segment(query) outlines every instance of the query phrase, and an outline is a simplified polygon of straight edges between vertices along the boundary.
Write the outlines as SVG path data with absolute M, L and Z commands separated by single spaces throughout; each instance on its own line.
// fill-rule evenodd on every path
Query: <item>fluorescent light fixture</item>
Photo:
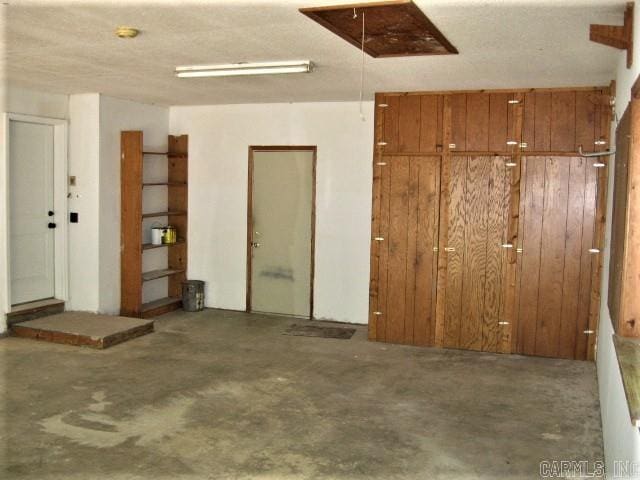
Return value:
M 175 69 L 176 76 L 181 78 L 192 77 L 211 77 L 234 76 L 259 75 L 296 73 L 308 73 L 312 71 L 313 67 L 313 63 L 307 59 L 303 61 L 269 62 L 253 63 L 240 63 L 234 64 L 212 65 L 180 66 Z

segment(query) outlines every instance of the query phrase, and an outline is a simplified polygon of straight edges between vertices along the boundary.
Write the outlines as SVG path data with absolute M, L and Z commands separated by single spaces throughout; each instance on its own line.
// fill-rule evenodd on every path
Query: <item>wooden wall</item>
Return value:
M 369 330 L 371 340 L 497 352 L 510 352 L 564 358 L 593 358 L 599 300 L 600 250 L 603 238 L 607 169 L 596 166 L 607 158 L 585 159 L 578 154 L 579 147 L 585 152 L 605 150 L 609 147 L 609 88 L 580 89 L 404 93 L 376 94 L 376 105 Z

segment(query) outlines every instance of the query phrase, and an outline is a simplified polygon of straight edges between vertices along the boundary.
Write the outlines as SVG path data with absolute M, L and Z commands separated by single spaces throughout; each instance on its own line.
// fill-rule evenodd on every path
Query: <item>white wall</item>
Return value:
M 614 158 L 610 157 L 608 196 L 607 205 L 607 226 L 605 236 L 604 263 L 601 292 L 603 300 L 601 305 L 598 337 L 597 366 L 606 463 L 608 475 L 614 475 L 614 461 L 632 461 L 640 464 L 640 431 L 632 426 L 612 339 L 613 328 L 607 302 L 611 229 L 614 170 L 613 163 Z M 630 88 L 640 73 L 640 53 L 636 48 L 632 70 L 626 68 L 626 53 L 619 53 L 619 65 L 616 78 L 616 114 L 620 119 L 630 99 Z M 634 44 L 640 45 L 640 28 L 634 28 Z M 639 26 L 640 17 L 637 8 L 634 23 Z
M 52 94 L 2 85 L 0 112 L 21 114 L 63 119 L 68 119 L 68 104 L 69 100 L 66 95 Z M 7 262 L 8 258 L 7 243 L 7 230 L 8 214 L 6 210 L 7 202 L 5 197 L 0 203 L 0 334 L 6 331 L 6 315 L 5 306 L 7 302 L 5 293 L 8 280 L 7 273 Z M 8 181 L 6 176 L 8 159 L 6 149 L 7 142 L 4 119 L 0 123 L 0 184 L 3 197 L 7 192 L 6 186 Z
M 69 141 L 69 160 L 68 175 L 76 177 L 76 187 L 70 186 L 69 211 L 79 213 L 79 223 L 69 225 L 69 296 L 66 309 L 97 312 L 99 308 L 99 262 L 98 247 L 101 240 L 99 236 L 99 117 L 100 97 L 97 93 L 71 95 L 69 103 L 70 122 Z
M 205 280 L 207 287 L 207 306 L 238 310 L 245 310 L 246 274 L 246 238 L 248 147 L 252 145 L 318 145 L 317 178 L 314 309 L 315 318 L 366 324 L 368 316 L 368 295 L 373 133 L 373 102 L 365 103 L 365 121 L 360 120 L 357 102 L 339 103 L 262 104 L 183 107 L 172 107 L 170 111 L 170 131 L 174 134 L 189 134 L 189 278 Z
M 166 151 L 169 125 L 169 108 L 147 105 L 100 95 L 100 196 L 99 229 L 100 246 L 99 259 L 100 264 L 99 281 L 100 286 L 99 311 L 103 313 L 118 314 L 120 307 L 120 132 L 124 130 L 142 130 L 145 147 L 154 151 Z M 158 292 L 144 292 L 156 297 L 166 296 L 166 288 L 163 295 L 159 293 L 165 286 L 159 281 L 152 282 L 151 288 L 156 288 Z M 147 159 L 166 171 L 166 159 L 154 157 Z M 161 249 L 145 252 L 145 257 L 167 255 Z M 160 187 L 156 187 L 150 194 L 162 195 Z M 151 261 L 166 262 L 166 258 L 155 258 Z M 151 269 L 155 267 L 147 263 L 145 269 Z M 158 264 L 155 268 L 164 267 Z

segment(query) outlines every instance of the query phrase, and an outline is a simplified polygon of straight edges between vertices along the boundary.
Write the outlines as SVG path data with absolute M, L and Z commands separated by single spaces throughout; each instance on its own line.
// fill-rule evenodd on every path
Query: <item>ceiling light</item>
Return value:
M 115 31 L 115 35 L 119 37 L 120 38 L 135 38 L 141 32 L 137 29 L 132 27 L 124 26 L 118 26 Z
M 211 77 L 232 76 L 255 75 L 281 74 L 294 73 L 308 73 L 312 71 L 313 67 L 313 63 L 307 59 L 303 61 L 269 62 L 253 63 L 243 63 L 216 65 L 207 65 L 185 66 L 176 67 L 175 72 L 176 76 L 184 78 L 187 77 Z

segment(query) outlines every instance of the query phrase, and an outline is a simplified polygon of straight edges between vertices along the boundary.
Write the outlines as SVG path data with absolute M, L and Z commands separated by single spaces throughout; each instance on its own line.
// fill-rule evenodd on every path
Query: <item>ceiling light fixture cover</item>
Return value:
M 268 62 L 213 65 L 180 66 L 175 68 L 175 73 L 177 77 L 185 78 L 192 77 L 212 77 L 235 76 L 262 75 L 277 74 L 300 73 L 308 73 L 312 71 L 314 66 L 312 62 L 307 59 L 302 61 Z
M 124 26 L 120 26 L 116 28 L 115 33 L 119 38 L 135 38 L 141 32 L 137 29 L 132 27 Z

